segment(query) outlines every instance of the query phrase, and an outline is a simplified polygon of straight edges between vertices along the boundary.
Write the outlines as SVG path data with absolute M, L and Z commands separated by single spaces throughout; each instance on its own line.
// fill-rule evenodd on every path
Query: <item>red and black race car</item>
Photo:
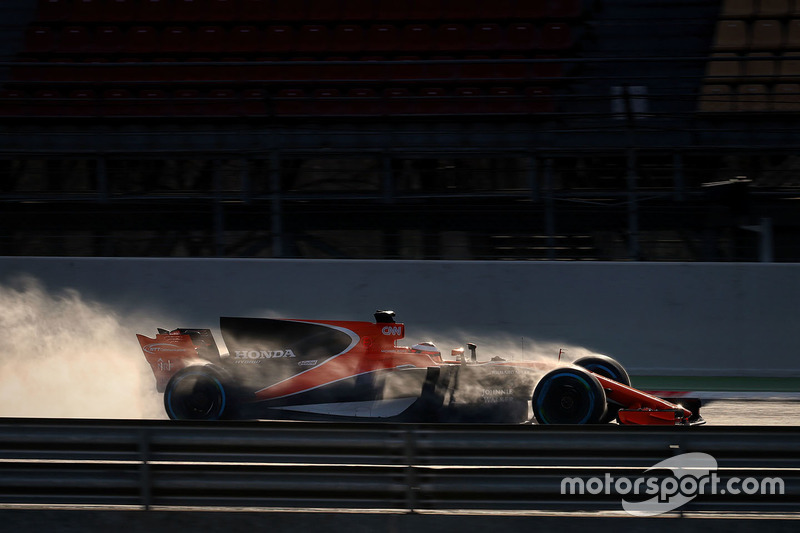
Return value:
M 605 423 L 615 420 L 622 424 L 655 425 L 700 424 L 699 402 L 681 400 L 682 406 L 632 388 L 626 370 L 614 359 L 600 355 L 584 357 L 570 364 L 554 361 L 508 361 L 498 357 L 479 362 L 474 344 L 454 350 L 446 358 L 429 341 L 408 347 L 396 345 L 405 336 L 405 325 L 395 322 L 393 311 L 376 311 L 375 322 L 221 317 L 220 328 L 229 353 L 221 355 L 210 330 L 182 328 L 170 331 L 160 329 L 155 338 L 136 335 L 154 373 L 158 392 L 163 392 L 166 411 L 171 419 L 215 420 L 220 419 L 363 420 L 414 422 L 581 424 Z

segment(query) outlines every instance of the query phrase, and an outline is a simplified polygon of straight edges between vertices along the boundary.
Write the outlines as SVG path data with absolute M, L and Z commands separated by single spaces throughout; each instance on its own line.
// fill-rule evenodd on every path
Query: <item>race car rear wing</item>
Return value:
M 136 334 L 144 355 L 152 370 L 155 378 L 158 392 L 164 392 L 169 379 L 178 371 L 185 367 L 191 362 L 201 359 L 213 362 L 220 360 L 220 356 L 218 348 L 209 329 L 180 328 L 170 331 L 159 329 L 155 339 L 140 334 Z

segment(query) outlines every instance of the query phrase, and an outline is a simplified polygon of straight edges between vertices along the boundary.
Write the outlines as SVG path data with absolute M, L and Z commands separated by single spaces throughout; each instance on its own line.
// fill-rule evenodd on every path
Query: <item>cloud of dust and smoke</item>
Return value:
M 459 379 L 457 395 L 460 400 L 470 403 L 494 402 L 505 396 L 529 398 L 536 384 L 544 374 L 562 364 L 568 364 L 581 357 L 596 354 L 587 348 L 562 343 L 537 341 L 524 337 L 515 337 L 505 334 L 473 337 L 459 332 L 455 337 L 438 337 L 434 335 L 422 336 L 420 340 L 426 339 L 436 345 L 445 359 L 450 359 L 452 348 L 464 348 L 466 357 L 471 358 L 466 343 L 472 341 L 477 345 L 477 361 L 482 362 L 492 361 L 518 363 L 538 363 L 524 368 L 505 367 L 501 370 L 465 371 Z M 407 337 L 400 343 L 411 345 L 415 344 Z
M 75 290 L 48 291 L 37 279 L 25 276 L 0 287 L 0 417 L 94 418 L 166 418 L 161 397 L 155 390 L 155 380 L 135 338 L 135 333 L 155 332 L 160 317 L 124 314 L 111 306 L 87 299 Z M 420 341 L 433 340 L 448 360 L 451 348 L 464 347 L 469 340 L 478 344 L 478 359 L 485 362 L 496 355 L 510 361 L 556 361 L 560 349 L 564 350 L 562 361 L 570 361 L 593 352 L 583 348 L 552 343 L 544 343 L 508 335 L 471 337 L 468 333 L 449 332 L 444 336 L 423 332 L 419 334 L 409 331 L 409 336 L 397 344 L 412 345 Z M 258 316 L 283 316 L 271 310 Z M 530 374 L 525 380 L 536 380 Z
M 165 418 L 160 396 L 155 391 L 154 379 L 135 338 L 135 329 L 155 329 L 153 318 L 121 317 L 110 307 L 84 299 L 77 291 L 71 290 L 50 293 L 35 279 L 23 278 L 0 288 L 0 415 L 10 417 L 123 418 Z
M 488 361 L 495 357 L 499 357 L 511 362 L 530 362 L 557 363 L 560 355 L 561 361 L 568 363 L 584 356 L 597 355 L 591 350 L 586 348 L 565 343 L 540 341 L 526 337 L 515 337 L 509 334 L 487 335 L 474 336 L 467 332 L 449 333 L 445 336 L 423 331 L 420 335 L 407 331 L 406 338 L 397 344 L 412 345 L 420 341 L 433 341 L 446 359 L 450 354 L 452 348 L 465 348 L 468 342 L 474 342 L 477 346 L 478 361 Z

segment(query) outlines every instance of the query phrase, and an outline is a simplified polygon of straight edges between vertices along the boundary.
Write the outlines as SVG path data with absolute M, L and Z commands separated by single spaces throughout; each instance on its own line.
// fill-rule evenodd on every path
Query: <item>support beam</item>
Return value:
M 628 255 L 630 260 L 641 260 L 641 253 L 639 243 L 639 224 L 638 201 L 636 191 L 637 186 L 636 182 L 637 178 L 636 163 L 636 150 L 630 147 L 627 151 L 627 161 L 628 217 Z
M 548 260 L 556 260 L 555 245 L 555 209 L 553 185 L 553 161 L 549 157 L 545 162 L 544 176 L 545 182 L 544 198 L 545 204 L 545 225 L 547 237 L 547 256 Z
M 220 161 L 216 159 L 211 162 L 212 168 L 212 176 L 214 187 L 213 228 L 215 251 L 215 257 L 224 257 L 226 253 L 225 244 L 224 204 L 222 196 L 223 195 L 222 186 L 222 165 Z
M 283 213 L 282 210 L 282 190 L 280 176 L 280 153 L 276 150 L 271 153 L 270 158 L 270 166 L 269 170 L 270 186 L 271 222 L 272 246 L 272 256 L 278 258 L 283 257 L 285 252 L 284 247 Z

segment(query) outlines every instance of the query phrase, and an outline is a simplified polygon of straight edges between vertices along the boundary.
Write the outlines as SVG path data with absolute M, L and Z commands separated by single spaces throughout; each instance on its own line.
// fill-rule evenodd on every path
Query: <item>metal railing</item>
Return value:
M 705 452 L 717 459 L 720 487 L 735 478 L 781 478 L 782 494 L 701 494 L 681 508 L 688 511 L 797 511 L 800 500 L 800 427 L 746 428 L 724 427 L 656 428 L 605 426 L 586 427 L 453 425 L 402 425 L 396 424 L 264 422 L 189 423 L 162 421 L 101 421 L 8 419 L 0 421 L 0 504 L 56 504 L 155 507 L 183 506 L 432 510 L 457 509 L 522 510 L 620 510 L 620 493 L 564 494 L 563 479 L 638 477 L 658 462 L 686 452 Z M 669 473 L 658 469 L 647 473 L 663 480 Z

